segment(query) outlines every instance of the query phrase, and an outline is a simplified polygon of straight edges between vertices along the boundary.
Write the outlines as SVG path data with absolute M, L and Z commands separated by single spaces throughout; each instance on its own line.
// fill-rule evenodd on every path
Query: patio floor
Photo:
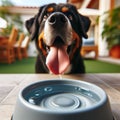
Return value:
M 31 83 L 36 82 L 40 80 L 48 79 L 55 79 L 60 77 L 56 75 L 44 74 L 21 74 L 23 75 L 19 74 L 1 74 L 0 77 L 0 120 L 10 120 L 12 114 L 14 113 L 17 97 L 20 90 L 27 85 Z M 120 74 L 89 74 L 81 75 L 77 74 L 79 75 L 63 75 L 62 78 L 71 79 L 75 79 L 84 81 L 92 83 L 97 85 L 104 89 L 107 92 L 110 102 L 113 113 L 116 119 L 114 120 L 120 120 L 120 78 Z
M 99 60 L 111 63 L 119 64 L 120 66 L 120 59 L 116 59 L 109 57 L 98 57 L 98 61 Z

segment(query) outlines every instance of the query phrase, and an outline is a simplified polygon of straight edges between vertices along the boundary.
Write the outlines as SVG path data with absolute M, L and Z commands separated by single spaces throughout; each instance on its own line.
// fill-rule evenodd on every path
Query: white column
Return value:
M 105 18 L 104 12 L 109 10 L 110 8 L 110 4 L 111 0 L 99 0 L 99 8 L 101 12 L 101 15 L 99 21 L 99 38 L 98 42 L 99 46 L 99 56 L 108 56 L 108 52 L 107 45 L 106 41 L 102 39 L 102 35 L 101 35 L 103 30 L 104 22 L 103 22 Z

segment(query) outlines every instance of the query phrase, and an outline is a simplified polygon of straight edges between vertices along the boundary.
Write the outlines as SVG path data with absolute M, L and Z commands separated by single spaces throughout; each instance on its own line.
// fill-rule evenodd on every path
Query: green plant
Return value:
M 107 15 L 104 21 L 105 25 L 104 23 L 104 29 L 102 33 L 102 37 L 105 38 L 106 42 L 107 40 L 108 45 L 108 49 L 110 49 L 114 46 L 116 45 L 120 45 L 120 7 L 116 7 L 118 8 L 115 8 L 112 10 L 106 12 L 105 15 Z

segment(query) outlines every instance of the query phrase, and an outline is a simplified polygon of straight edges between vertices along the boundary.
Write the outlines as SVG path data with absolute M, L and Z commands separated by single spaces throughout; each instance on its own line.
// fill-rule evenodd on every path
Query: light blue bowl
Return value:
M 111 110 L 108 98 L 106 94 L 102 89 L 97 86 L 93 84 L 81 81 L 75 80 L 62 80 L 57 79 L 53 80 L 48 80 L 40 81 L 36 83 L 29 85 L 22 90 L 20 91 L 17 102 L 15 110 L 13 115 L 12 120 L 113 120 L 113 116 Z

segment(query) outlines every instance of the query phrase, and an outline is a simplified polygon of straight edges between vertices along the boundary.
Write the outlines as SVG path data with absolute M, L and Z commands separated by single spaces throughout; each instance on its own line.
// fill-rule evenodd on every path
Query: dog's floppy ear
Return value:
M 30 34 L 31 39 L 33 40 L 37 34 L 38 32 L 38 25 L 39 27 L 38 20 L 38 16 L 36 15 L 35 17 L 31 18 L 25 22 L 25 25 L 27 29 Z
M 31 38 L 32 40 L 36 38 L 38 36 L 39 26 L 40 28 L 40 23 L 39 18 L 43 16 L 42 13 L 43 15 L 43 8 L 46 6 L 41 6 L 43 7 L 40 7 L 38 14 L 37 14 L 33 17 L 26 21 L 25 24 L 26 27 L 31 36 Z
M 36 27 L 34 26 L 38 26 L 37 25 L 35 21 L 35 17 L 31 18 L 25 22 L 25 25 L 27 29 L 30 34 L 31 39 L 33 40 L 35 36 L 36 31 Z
M 87 32 L 90 26 L 91 21 L 90 20 L 89 18 L 80 14 L 78 14 L 79 24 L 78 23 L 79 27 L 79 31 L 81 35 L 85 38 L 88 38 Z

